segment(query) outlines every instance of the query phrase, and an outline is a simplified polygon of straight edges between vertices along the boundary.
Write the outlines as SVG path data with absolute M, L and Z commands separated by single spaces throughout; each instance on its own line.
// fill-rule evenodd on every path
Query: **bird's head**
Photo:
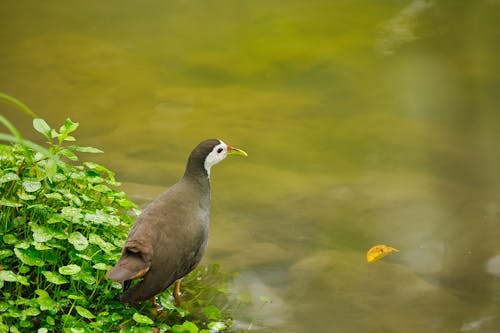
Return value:
M 192 152 L 189 159 L 188 166 L 188 171 L 191 166 L 193 168 L 202 163 L 204 169 L 209 176 L 211 167 L 225 159 L 226 157 L 231 155 L 248 156 L 247 153 L 240 149 L 228 145 L 221 140 L 217 139 L 207 139 L 209 140 L 202 141 Z

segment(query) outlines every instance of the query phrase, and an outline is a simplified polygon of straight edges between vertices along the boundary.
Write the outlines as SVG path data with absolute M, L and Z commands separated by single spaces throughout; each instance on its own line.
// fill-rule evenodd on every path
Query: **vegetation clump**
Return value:
M 25 139 L 8 120 L 0 115 L 0 121 L 11 133 L 0 133 L 0 139 L 7 143 L 0 145 L 0 332 L 161 332 L 188 333 L 225 331 L 231 321 L 215 304 L 226 296 L 227 290 L 225 285 L 232 277 L 219 272 L 218 267 L 200 268 L 184 279 L 183 309 L 173 305 L 169 290 L 158 296 L 159 305 L 156 309 L 148 302 L 134 306 L 118 302 L 121 285 L 107 280 L 105 274 L 117 260 L 133 219 L 130 212 L 137 212 L 136 206 L 119 187 L 113 172 L 94 162 L 80 162 L 77 153 L 101 153 L 97 148 L 74 145 L 73 133 L 79 125 L 68 118 L 58 130 L 52 128 L 42 119 L 34 118 L 33 127 L 44 136 L 48 143 L 45 147 Z M 32 112 L 18 101 L 0 93 L 0 100 L 25 111 Z

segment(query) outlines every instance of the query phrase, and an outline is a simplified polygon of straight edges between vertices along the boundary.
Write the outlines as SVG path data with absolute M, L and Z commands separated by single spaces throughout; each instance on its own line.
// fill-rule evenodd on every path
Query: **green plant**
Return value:
M 119 258 L 121 248 L 133 219 L 130 212 L 138 212 L 134 203 L 120 189 L 113 172 L 94 162 L 79 162 L 78 153 L 101 153 L 99 149 L 74 145 L 73 133 L 79 125 L 68 118 L 58 130 L 51 128 L 43 119 L 35 118 L 32 124 L 47 140 L 47 148 L 25 139 L 6 118 L 0 116 L 0 121 L 11 133 L 0 133 L 0 139 L 9 143 L 0 145 L 0 332 L 139 332 L 164 331 L 193 333 L 223 331 L 230 325 L 229 312 L 222 312 L 215 304 L 227 304 L 225 285 L 233 276 L 220 273 L 217 266 L 210 268 L 200 268 L 184 279 L 184 308 L 174 307 L 169 290 L 158 296 L 160 308 L 155 308 L 148 302 L 135 306 L 120 303 L 121 286 L 106 279 L 104 274 Z M 9 105 L 18 107 L 17 99 L 9 98 Z M 0 102 L 5 100 L 6 95 L 0 94 Z

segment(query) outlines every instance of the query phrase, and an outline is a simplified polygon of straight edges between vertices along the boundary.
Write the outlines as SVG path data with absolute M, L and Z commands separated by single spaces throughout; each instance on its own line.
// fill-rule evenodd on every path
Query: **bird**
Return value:
M 175 282 L 174 295 L 175 302 L 180 304 L 180 280 L 197 266 L 206 252 L 209 231 L 210 217 L 210 168 L 231 155 L 249 156 L 242 150 L 231 146 L 218 139 L 209 139 L 201 142 L 190 153 L 184 173 L 180 180 L 161 194 L 143 210 L 134 223 L 125 242 L 119 259 L 113 268 L 107 272 L 107 278 L 122 284 L 124 291 L 119 301 L 126 303 L 136 303 L 152 299 Z M 131 287 L 132 281 L 141 278 L 140 282 Z

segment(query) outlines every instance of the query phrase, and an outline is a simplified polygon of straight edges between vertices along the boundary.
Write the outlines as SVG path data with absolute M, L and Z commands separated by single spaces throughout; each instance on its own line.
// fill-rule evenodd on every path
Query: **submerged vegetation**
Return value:
M 79 125 L 68 118 L 58 130 L 52 128 L 42 119 L 34 118 L 33 127 L 48 141 L 45 147 L 25 139 L 7 119 L 0 115 L 0 121 L 11 133 L 0 133 L 0 140 L 8 142 L 0 145 L 0 332 L 161 332 L 188 333 L 225 331 L 231 324 L 229 312 L 216 304 L 228 304 L 227 284 L 233 276 L 219 272 L 217 266 L 197 269 L 184 279 L 182 308 L 174 306 L 170 290 L 159 295 L 157 309 L 149 302 L 134 306 L 120 303 L 121 285 L 105 279 L 105 273 L 117 260 L 134 215 L 138 213 L 136 206 L 119 187 L 113 172 L 94 162 L 80 162 L 77 153 L 101 153 L 97 148 L 74 145 L 73 133 Z M 34 115 L 26 106 L 11 97 L 1 94 L 0 101 Z

